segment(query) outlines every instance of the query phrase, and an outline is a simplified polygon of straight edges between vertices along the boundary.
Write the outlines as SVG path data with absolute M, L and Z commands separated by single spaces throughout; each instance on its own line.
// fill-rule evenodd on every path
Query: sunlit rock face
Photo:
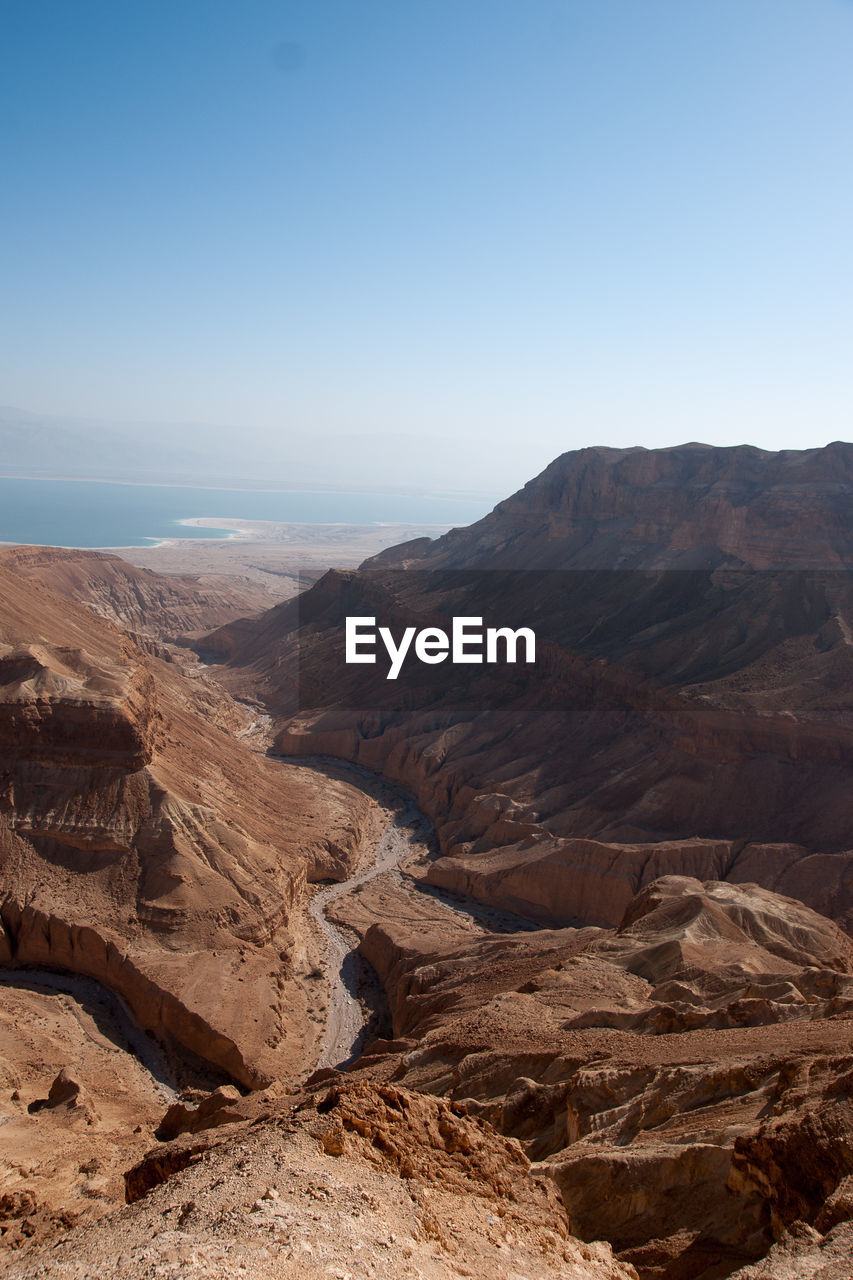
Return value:
M 225 1077 L 253 1087 L 303 1063 L 310 1041 L 306 996 L 291 978 L 289 918 L 309 876 L 343 873 L 358 850 L 370 804 L 358 790 L 263 759 L 235 735 L 242 714 L 229 698 L 168 653 L 169 662 L 143 650 L 112 621 L 56 592 L 57 574 L 66 587 L 67 553 L 39 549 L 22 574 L 19 550 L 0 556 L 0 873 L 3 959 L 20 966 L 35 965 L 93 977 L 125 999 L 139 1025 Z M 90 556 L 93 582 L 103 584 L 105 557 Z M 87 553 L 75 553 L 75 574 L 85 571 Z M 125 567 L 146 588 L 151 575 Z
M 853 566 L 853 534 L 850 521 L 853 492 L 853 445 L 839 442 L 817 449 L 774 453 L 747 446 L 720 448 L 698 444 L 653 450 L 592 447 L 564 454 L 481 521 L 431 542 L 421 540 L 382 552 L 370 564 L 495 569 L 638 569 L 743 567 L 760 570 L 838 568 Z

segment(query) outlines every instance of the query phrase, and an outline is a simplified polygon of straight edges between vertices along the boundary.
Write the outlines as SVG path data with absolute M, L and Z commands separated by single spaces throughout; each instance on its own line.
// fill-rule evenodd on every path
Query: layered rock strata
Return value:
M 115 625 L 0 566 L 0 921 L 0 953 L 7 964 L 59 969 L 96 978 L 125 999 L 140 1027 L 243 1085 L 255 1087 L 275 1075 L 310 1065 L 310 991 L 298 979 L 287 920 L 309 877 L 344 875 L 359 855 L 371 804 L 359 789 L 266 760 L 220 726 L 238 715 L 216 688 L 142 651 Z
M 267 587 L 241 577 L 221 575 L 162 574 L 129 564 L 123 557 L 109 553 L 59 548 L 14 546 L 0 549 L 0 566 L 33 583 L 34 590 L 46 590 L 86 606 L 130 632 L 169 641 L 185 634 L 199 634 L 234 619 L 267 609 L 275 601 Z
M 853 1132 L 847 1099 L 853 1010 L 853 943 L 835 924 L 795 902 L 754 887 L 665 876 L 634 898 L 618 930 L 588 928 L 506 933 L 459 921 L 448 907 L 424 893 L 418 902 L 391 880 L 376 883 L 338 910 L 362 936 L 361 948 L 382 977 L 391 1000 L 395 1040 L 374 1044 L 355 1072 L 450 1096 L 522 1143 L 528 1155 L 559 1189 L 574 1230 L 584 1239 L 604 1238 L 648 1280 L 723 1276 L 761 1256 L 794 1224 L 803 1220 L 825 1231 L 835 1202 L 833 1223 L 846 1220 L 841 1198 L 849 1173 L 847 1153 Z

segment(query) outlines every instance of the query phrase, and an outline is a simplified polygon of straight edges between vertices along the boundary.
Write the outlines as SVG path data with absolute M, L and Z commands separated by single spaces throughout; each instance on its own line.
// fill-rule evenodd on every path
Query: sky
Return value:
M 220 424 L 258 449 L 311 439 L 336 481 L 335 437 L 411 439 L 411 458 L 453 487 L 494 489 L 527 479 L 563 450 L 596 444 L 661 446 L 690 440 L 788 449 L 853 438 L 850 362 L 853 248 L 853 2 L 844 0 L 194 0 L 0 0 L 0 152 L 2 179 L 0 402 L 40 414 L 115 422 Z M 377 477 L 404 485 L 407 451 L 378 446 Z

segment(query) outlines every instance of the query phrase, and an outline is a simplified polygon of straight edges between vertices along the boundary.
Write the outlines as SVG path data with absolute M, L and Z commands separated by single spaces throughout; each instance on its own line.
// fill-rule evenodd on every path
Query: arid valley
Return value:
M 797 453 L 703 447 L 569 452 L 474 526 L 371 546 L 355 530 L 324 543 L 296 530 L 264 544 L 186 544 L 174 557 L 11 547 L 0 550 L 0 1274 L 23 1278 L 250 1277 L 563 1277 L 567 1280 L 850 1280 L 853 1253 L 853 830 L 849 813 L 853 754 L 853 445 Z M 379 666 L 348 668 L 342 661 L 345 616 L 434 625 L 459 614 L 537 628 L 534 665 L 418 668 L 391 682 Z

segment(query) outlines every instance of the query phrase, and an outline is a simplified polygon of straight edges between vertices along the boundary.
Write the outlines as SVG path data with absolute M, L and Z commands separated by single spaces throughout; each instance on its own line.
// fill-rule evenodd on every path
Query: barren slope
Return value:
M 168 640 L 187 633 L 197 634 L 231 620 L 269 608 L 276 600 L 267 587 L 238 576 L 215 575 L 195 576 L 157 573 L 130 564 L 122 557 L 108 553 L 57 548 L 17 547 L 0 548 L 0 567 L 32 582 L 36 590 L 45 589 L 90 608 L 129 631 Z
M 746 567 L 758 570 L 840 568 L 853 565 L 850 522 L 853 509 L 853 445 L 837 441 L 823 448 L 775 453 L 748 446 L 722 448 L 694 443 L 663 449 L 590 447 L 561 455 L 539 475 L 469 528 L 454 530 L 436 540 L 423 539 L 381 552 L 371 563 L 383 566 L 512 569 L 636 569 Z
M 547 1180 L 528 1177 L 529 1164 L 518 1146 L 450 1104 L 391 1087 L 356 1086 L 322 1091 L 294 1113 L 273 1104 L 262 1118 L 230 1135 L 200 1134 L 184 1146 L 190 1165 L 161 1186 L 154 1166 L 167 1158 L 160 1153 L 128 1175 L 130 1195 L 152 1174 L 155 1188 L 119 1212 L 49 1248 L 0 1265 L 0 1273 L 24 1280 L 49 1273 L 60 1280 L 79 1280 L 96 1274 L 103 1280 L 134 1280 L 147 1273 L 168 1278 L 191 1274 L 214 1280 L 230 1276 L 323 1280 L 333 1276 L 444 1280 L 459 1276 L 488 1275 L 504 1280 L 521 1275 L 560 1280 L 634 1280 L 635 1271 L 614 1261 L 606 1244 L 585 1245 L 570 1234 L 566 1217 Z
M 832 1225 L 849 1217 L 850 1202 L 829 1220 L 827 1207 L 852 1171 L 853 1114 L 848 1097 L 853 1019 L 853 941 L 836 926 L 799 904 L 758 888 L 665 877 L 636 897 L 617 931 L 590 928 L 500 934 L 464 919 L 428 894 L 416 895 L 385 877 L 339 905 L 338 912 L 362 937 L 361 948 L 382 977 L 392 1003 L 394 1041 L 376 1043 L 355 1068 L 356 1074 L 450 1096 L 521 1142 L 538 1169 L 552 1178 L 561 1192 L 574 1231 L 587 1240 L 603 1238 L 647 1280 L 722 1276 L 764 1254 L 795 1221 Z
M 262 759 L 228 730 L 239 714 L 213 687 L 175 665 L 144 655 L 117 627 L 0 566 L 0 742 L 2 951 L 6 960 L 88 974 L 124 996 L 139 1023 L 242 1083 L 252 1084 L 312 1061 L 305 992 L 296 973 L 288 918 L 308 876 L 341 874 L 358 851 L 370 803 L 358 789 Z

